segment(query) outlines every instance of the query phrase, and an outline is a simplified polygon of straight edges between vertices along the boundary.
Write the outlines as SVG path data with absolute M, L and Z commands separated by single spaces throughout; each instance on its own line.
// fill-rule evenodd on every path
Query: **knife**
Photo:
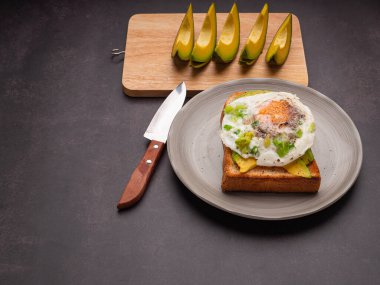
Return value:
M 168 136 L 168 133 L 172 122 L 178 112 L 183 106 L 186 95 L 186 84 L 183 82 L 172 91 L 159 108 L 150 123 L 143 136 L 151 141 L 142 159 L 132 174 L 117 205 L 118 210 L 127 208 L 133 205 L 139 201 L 143 195 L 146 189 L 155 167 L 161 155 Z

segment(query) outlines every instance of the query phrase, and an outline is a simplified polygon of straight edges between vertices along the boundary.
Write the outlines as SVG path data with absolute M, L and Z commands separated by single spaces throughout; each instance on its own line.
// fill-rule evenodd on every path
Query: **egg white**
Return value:
M 246 105 L 247 107 L 243 118 L 238 118 L 230 114 L 225 114 L 222 123 L 220 136 L 225 146 L 238 153 L 244 158 L 253 157 L 257 158 L 257 165 L 262 166 L 283 166 L 288 164 L 300 157 L 314 144 L 315 132 L 310 131 L 310 125 L 314 123 L 314 118 L 309 108 L 300 102 L 299 98 L 293 94 L 285 92 L 269 92 L 250 96 L 242 97 L 228 104 L 234 108 L 238 105 Z M 239 129 L 240 133 L 249 132 L 254 130 L 251 124 L 243 124 L 245 119 L 258 114 L 261 108 L 273 100 L 284 100 L 285 98 L 291 105 L 295 107 L 304 115 L 303 122 L 297 129 L 302 129 L 302 134 L 301 138 L 295 138 L 294 146 L 285 156 L 281 157 L 277 154 L 275 146 L 272 141 L 269 147 L 264 147 L 264 138 L 254 136 L 251 141 L 249 146 L 251 149 L 256 145 L 258 149 L 258 155 L 254 155 L 250 153 L 244 155 L 237 147 L 235 142 L 239 135 L 235 133 Z M 291 133 L 295 131 L 288 127 L 283 127 L 280 132 Z M 230 130 L 223 129 L 225 125 L 233 126 Z M 272 123 L 268 121 L 269 126 Z

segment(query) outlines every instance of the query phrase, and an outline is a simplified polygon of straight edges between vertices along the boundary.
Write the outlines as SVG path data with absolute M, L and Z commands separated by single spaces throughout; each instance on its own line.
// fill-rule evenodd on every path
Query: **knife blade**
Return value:
M 177 113 L 181 108 L 184 102 L 186 94 L 186 87 L 184 81 L 176 87 L 162 104 L 157 111 L 151 121 L 145 133 L 144 132 L 144 137 L 150 140 L 154 140 L 159 141 L 165 143 L 167 139 L 168 133 L 172 122 L 174 118 Z
M 117 205 L 118 210 L 127 208 L 133 205 L 139 201 L 143 195 L 148 185 L 151 176 L 164 148 L 171 124 L 179 110 L 182 108 L 186 95 L 186 84 L 183 82 L 172 91 L 159 108 L 152 119 L 144 135 L 144 137 L 151 141 L 143 157 L 131 176 Z

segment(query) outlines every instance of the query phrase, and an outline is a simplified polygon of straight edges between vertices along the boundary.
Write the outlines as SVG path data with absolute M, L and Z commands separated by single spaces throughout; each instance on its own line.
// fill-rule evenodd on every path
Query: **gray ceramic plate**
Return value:
M 275 79 L 242 79 L 221 84 L 201 92 L 187 103 L 177 115 L 170 129 L 168 140 L 168 153 L 173 168 L 180 180 L 197 196 L 211 205 L 231 213 L 249 218 L 274 220 L 295 218 L 314 213 L 329 206 L 345 194 L 357 178 L 362 162 L 362 146 L 359 134 L 354 124 L 347 114 L 333 101 L 322 94 L 310 88 Z M 222 173 L 222 145 L 219 135 L 219 121 L 223 105 L 229 95 L 235 92 L 254 89 L 293 92 L 298 95 L 302 102 L 310 108 L 315 118 L 317 129 L 315 142 L 312 149 L 320 169 L 322 181 L 318 194 L 281 194 L 259 193 L 222 193 L 220 188 Z

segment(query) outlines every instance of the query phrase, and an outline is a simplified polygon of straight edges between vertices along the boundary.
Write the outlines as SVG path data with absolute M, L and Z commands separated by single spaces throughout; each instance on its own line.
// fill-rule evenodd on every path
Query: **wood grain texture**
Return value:
M 286 17 L 288 13 L 270 13 L 268 31 L 266 42 L 263 52 L 255 64 L 249 67 L 245 67 L 238 64 L 238 57 L 245 44 L 247 38 L 258 13 L 240 13 L 241 37 L 239 52 L 234 61 L 228 64 L 217 64 L 213 61 L 203 68 L 195 69 L 189 66 L 187 62 L 174 61 L 171 57 L 171 47 L 184 14 L 136 14 L 130 18 L 128 30 L 122 80 L 123 90 L 127 95 L 142 97 L 167 96 L 174 87 L 181 81 L 185 81 L 188 89 L 188 96 L 191 96 L 214 85 L 231 80 L 243 78 L 278 78 L 308 86 L 308 76 L 301 33 L 299 19 L 293 14 L 293 29 L 292 44 L 288 58 L 282 67 L 268 66 L 265 62 L 265 54 L 278 28 Z M 205 14 L 194 13 L 195 39 L 198 36 Z M 218 35 L 219 36 L 226 18 L 227 13 L 217 13 Z
M 133 205 L 139 201 L 143 195 L 148 185 L 151 176 L 164 148 L 164 143 L 152 140 L 147 149 L 141 161 L 132 174 L 128 183 L 117 206 L 118 209 L 122 209 L 127 208 Z

